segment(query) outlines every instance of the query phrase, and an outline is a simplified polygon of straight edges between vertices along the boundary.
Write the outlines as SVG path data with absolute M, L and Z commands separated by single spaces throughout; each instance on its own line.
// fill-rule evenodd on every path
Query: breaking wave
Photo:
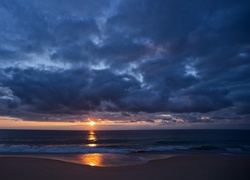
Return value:
M 23 153 L 50 154 L 48 153 L 55 154 L 76 154 L 99 153 L 114 153 L 125 154 L 129 153 L 148 152 L 177 152 L 184 151 L 182 152 L 195 151 L 210 151 L 227 152 L 236 153 L 245 152 L 249 152 L 250 148 L 248 147 L 219 147 L 215 146 L 199 145 L 182 145 L 154 146 L 137 149 L 130 149 L 115 147 L 91 147 L 76 145 L 64 145 L 42 146 L 20 145 L 2 145 L 4 144 L 0 145 L 0 153 Z
M 64 145 L 58 146 L 39 146 L 19 145 L 12 145 L 8 146 L 4 145 L 0 145 L 0 153 L 56 153 L 60 154 L 61 153 L 70 154 L 70 153 L 74 154 L 87 153 L 128 153 L 128 151 L 126 150 L 120 149 L 102 148 L 97 147 L 95 148 L 83 146 L 62 146 Z

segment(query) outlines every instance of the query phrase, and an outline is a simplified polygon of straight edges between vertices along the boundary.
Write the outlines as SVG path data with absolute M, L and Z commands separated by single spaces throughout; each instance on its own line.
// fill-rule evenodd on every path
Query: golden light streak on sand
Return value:
M 81 155 L 81 157 L 80 158 L 82 163 L 90 166 L 103 166 L 103 155 L 101 154 L 96 153 L 92 154 L 87 154 Z

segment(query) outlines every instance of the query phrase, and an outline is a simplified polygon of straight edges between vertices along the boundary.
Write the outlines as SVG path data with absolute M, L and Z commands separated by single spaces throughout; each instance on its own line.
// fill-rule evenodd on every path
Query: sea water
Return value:
M 233 155 L 250 154 L 250 130 L 156 130 L 100 131 L 80 131 L 36 130 L 0 130 L 0 155 L 25 156 L 42 157 L 95 166 L 103 166 L 124 165 L 139 164 L 146 163 L 151 157 L 161 157 L 164 155 L 167 157 L 180 154 L 202 154 L 206 153 L 213 154 L 231 154 Z

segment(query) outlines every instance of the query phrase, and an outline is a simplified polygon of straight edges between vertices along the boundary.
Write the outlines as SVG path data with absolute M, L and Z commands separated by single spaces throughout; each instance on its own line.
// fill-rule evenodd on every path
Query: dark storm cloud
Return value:
M 129 89 L 136 89 L 140 86 L 135 78 L 129 75 L 117 75 L 107 70 L 97 70 L 91 71 L 86 68 L 82 67 L 81 68 L 65 70 L 59 70 L 53 71 L 41 69 L 40 70 L 32 68 L 26 69 L 10 68 L 4 69 L 5 73 L 11 74 L 11 78 L 7 77 L 2 80 L 2 86 L 11 88 L 15 96 L 20 98 L 24 106 L 28 105 L 31 110 L 40 112 L 59 113 L 69 113 L 80 112 L 84 110 L 94 110 L 100 108 L 104 101 L 119 105 L 121 99 L 129 94 Z M 6 92 L 3 90 L 2 94 Z
M 1 7 L 0 12 L 2 16 L 1 20 L 2 24 L 0 39 L 1 43 L 0 54 L 1 55 L 0 60 L 3 61 L 9 60 L 18 61 L 21 56 L 23 61 L 30 61 L 28 57 L 23 56 L 23 54 L 27 55 L 32 54 L 38 55 L 43 55 L 47 53 L 50 55 L 52 60 L 54 60 L 58 58 L 65 61 L 83 60 L 85 57 L 83 52 L 85 51 L 84 46 L 85 42 L 90 38 L 88 37 L 98 32 L 97 25 L 92 17 L 79 17 L 75 16 L 70 12 L 58 11 L 58 14 L 53 11 L 48 11 L 48 9 L 42 9 L 35 4 L 35 2 L 23 1 L 3 1 L 0 3 Z
M 100 111 L 121 112 L 121 117 L 126 118 L 128 114 L 141 112 L 154 113 L 164 112 L 173 113 L 182 113 L 188 121 L 203 122 L 201 115 L 194 117 L 184 113 L 201 113 L 208 114 L 213 112 L 218 114 L 226 109 L 231 109 L 237 118 L 244 116 L 245 120 L 250 111 L 249 99 L 250 73 L 250 22 L 250 2 L 243 0 L 237 2 L 232 0 L 211 1 L 149 0 L 132 0 L 86 1 L 75 0 L 71 1 L 40 1 L 22 0 L 12 1 L 2 0 L 0 4 L 0 61 L 1 65 L 0 90 L 1 110 L 2 114 L 14 109 L 22 111 L 46 114 L 55 113 L 81 114 L 90 109 Z M 172 119 L 160 118 L 164 122 L 177 122 L 176 118 Z M 148 121 L 156 121 L 140 115 Z M 206 122 L 214 122 L 217 118 L 213 118 Z

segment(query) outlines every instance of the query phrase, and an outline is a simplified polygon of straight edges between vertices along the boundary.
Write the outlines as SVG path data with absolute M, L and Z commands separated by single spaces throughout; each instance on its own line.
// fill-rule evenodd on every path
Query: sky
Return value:
M 96 121 L 96 128 L 103 129 L 135 129 L 202 128 L 250 128 L 250 0 L 192 0 L 188 1 L 180 0 L 69 0 L 0 0 L 0 128 L 61 129 L 85 129 L 90 117 Z

